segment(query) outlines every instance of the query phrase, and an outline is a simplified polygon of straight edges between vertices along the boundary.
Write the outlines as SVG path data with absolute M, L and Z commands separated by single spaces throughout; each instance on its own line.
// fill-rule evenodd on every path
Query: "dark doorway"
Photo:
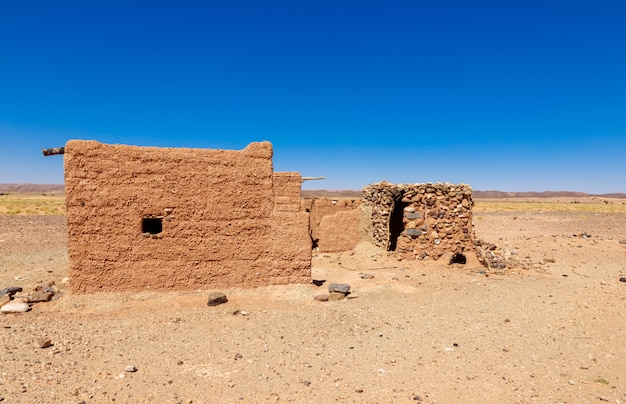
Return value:
M 404 208 L 409 204 L 402 201 L 402 195 L 395 200 L 390 217 L 389 226 L 389 231 L 390 235 L 388 247 L 388 251 L 396 251 L 397 240 L 399 236 L 404 230 L 404 225 L 403 221 L 404 217 Z

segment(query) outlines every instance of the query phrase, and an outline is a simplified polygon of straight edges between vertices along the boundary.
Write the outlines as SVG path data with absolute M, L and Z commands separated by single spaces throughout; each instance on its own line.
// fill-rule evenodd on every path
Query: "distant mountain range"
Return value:
M 473 196 L 477 199 L 494 199 L 527 198 L 575 198 L 590 197 L 626 199 L 626 193 L 589 194 L 581 192 L 561 191 L 527 192 L 507 192 L 491 190 L 485 191 L 479 191 L 473 190 Z M 358 198 L 362 196 L 362 191 L 352 190 L 331 191 L 325 190 L 303 190 L 301 193 L 303 197 L 345 197 L 349 198 L 354 197 Z
M 21 183 L 19 184 L 0 184 L 0 193 L 5 194 L 39 194 L 43 193 L 48 194 L 60 195 L 64 194 L 65 190 L 65 186 L 62 184 L 39 184 Z
M 626 193 L 587 194 L 582 192 L 560 191 L 528 192 L 506 192 L 493 190 L 483 191 L 478 191 L 474 190 L 474 198 L 481 199 L 541 198 L 575 198 L 590 197 L 611 198 L 626 199 Z M 64 195 L 65 189 L 63 184 L 32 184 L 24 183 L 22 184 L 0 184 L 0 194 L 40 194 L 42 193 L 56 195 Z M 359 190 L 302 190 L 302 197 L 335 197 L 360 198 L 363 193 Z

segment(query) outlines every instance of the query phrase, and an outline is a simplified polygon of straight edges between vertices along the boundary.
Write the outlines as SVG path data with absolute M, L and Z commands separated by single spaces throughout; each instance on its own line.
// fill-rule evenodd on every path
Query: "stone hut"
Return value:
M 390 251 L 395 251 L 399 258 L 408 260 L 423 259 L 439 259 L 442 255 L 450 253 L 450 263 L 465 263 L 467 251 L 474 251 L 474 234 L 472 222 L 472 209 L 473 203 L 471 187 L 465 184 L 457 185 L 438 183 L 431 183 L 407 185 L 382 182 L 366 186 L 363 191 L 363 203 L 371 216 L 371 234 L 374 244 Z
M 219 287 L 252 287 L 261 285 L 311 282 L 311 240 L 309 232 L 309 214 L 302 209 L 300 196 L 301 178 L 299 173 L 273 173 L 272 147 L 268 142 L 252 143 L 243 150 L 225 150 L 145 147 L 101 144 L 97 141 L 68 141 L 65 150 L 65 173 L 71 288 L 74 292 L 203 289 Z

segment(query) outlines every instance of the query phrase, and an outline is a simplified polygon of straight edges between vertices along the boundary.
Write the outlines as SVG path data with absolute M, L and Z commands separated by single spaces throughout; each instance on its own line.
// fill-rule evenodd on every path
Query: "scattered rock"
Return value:
M 546 263 L 554 263 L 557 261 L 552 257 L 547 257 L 549 258 L 545 258 L 544 261 Z
M 626 277 L 620 277 L 619 280 L 621 282 L 626 282 Z
M 245 310 L 242 310 L 241 313 L 242 316 L 248 316 L 249 314 L 249 312 Z
M 34 291 L 48 291 L 55 285 L 55 281 L 52 280 L 52 281 L 43 282 L 34 287 Z
M 374 275 L 366 273 L 361 273 L 360 276 L 362 279 L 370 279 L 374 278 Z
M 330 301 L 336 301 L 341 300 L 345 298 L 345 294 L 344 294 L 340 292 L 331 292 L 330 294 L 329 292 L 328 299 Z
M 38 338 L 36 342 L 36 346 L 39 348 L 47 348 L 53 345 L 51 342 L 51 340 L 47 338 Z
M 325 294 L 320 294 L 322 295 L 317 295 L 313 298 L 317 301 L 325 302 L 329 300 L 329 295 Z
M 27 312 L 30 308 L 31 307 L 27 304 L 29 303 L 12 301 L 12 302 L 7 303 L 0 308 L 0 311 L 4 313 L 10 313 Z
M 239 353 L 236 353 L 234 357 L 235 359 L 236 360 L 244 358 L 242 357 L 244 356 Z
M 311 383 L 311 381 L 307 380 L 303 380 L 302 382 L 305 386 L 309 386 Z
M 49 291 L 34 291 L 28 298 L 28 303 L 46 302 L 50 301 L 54 294 L 53 292 Z
M 226 303 L 228 300 L 225 294 L 220 292 L 212 292 L 209 296 L 207 304 L 209 306 L 215 306 Z
M 13 302 L 18 303 L 28 303 L 28 296 L 15 296 L 13 300 Z
M 20 287 L 6 287 L 8 288 L 0 289 L 0 296 L 8 295 L 10 297 L 14 295 L 14 294 L 22 291 L 23 289 Z
M 137 368 L 136 367 L 132 365 L 129 365 L 124 368 L 125 373 L 126 372 L 136 372 L 137 370 Z
M 334 284 L 334 283 L 329 285 L 329 292 L 337 292 L 341 293 L 345 295 L 345 294 L 349 293 L 350 289 L 350 285 L 348 284 Z

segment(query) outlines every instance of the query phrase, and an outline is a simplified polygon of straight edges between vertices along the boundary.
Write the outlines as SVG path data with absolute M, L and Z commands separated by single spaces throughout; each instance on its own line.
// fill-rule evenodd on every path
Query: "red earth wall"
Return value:
M 296 173 L 273 173 L 272 146 L 269 142 L 253 143 L 241 151 L 202 149 L 145 147 L 103 144 L 96 141 L 68 141 L 65 150 L 65 171 L 71 288 L 75 292 L 201 289 L 220 287 L 251 287 L 263 285 L 310 282 L 311 244 L 307 213 L 300 209 L 300 175 Z

